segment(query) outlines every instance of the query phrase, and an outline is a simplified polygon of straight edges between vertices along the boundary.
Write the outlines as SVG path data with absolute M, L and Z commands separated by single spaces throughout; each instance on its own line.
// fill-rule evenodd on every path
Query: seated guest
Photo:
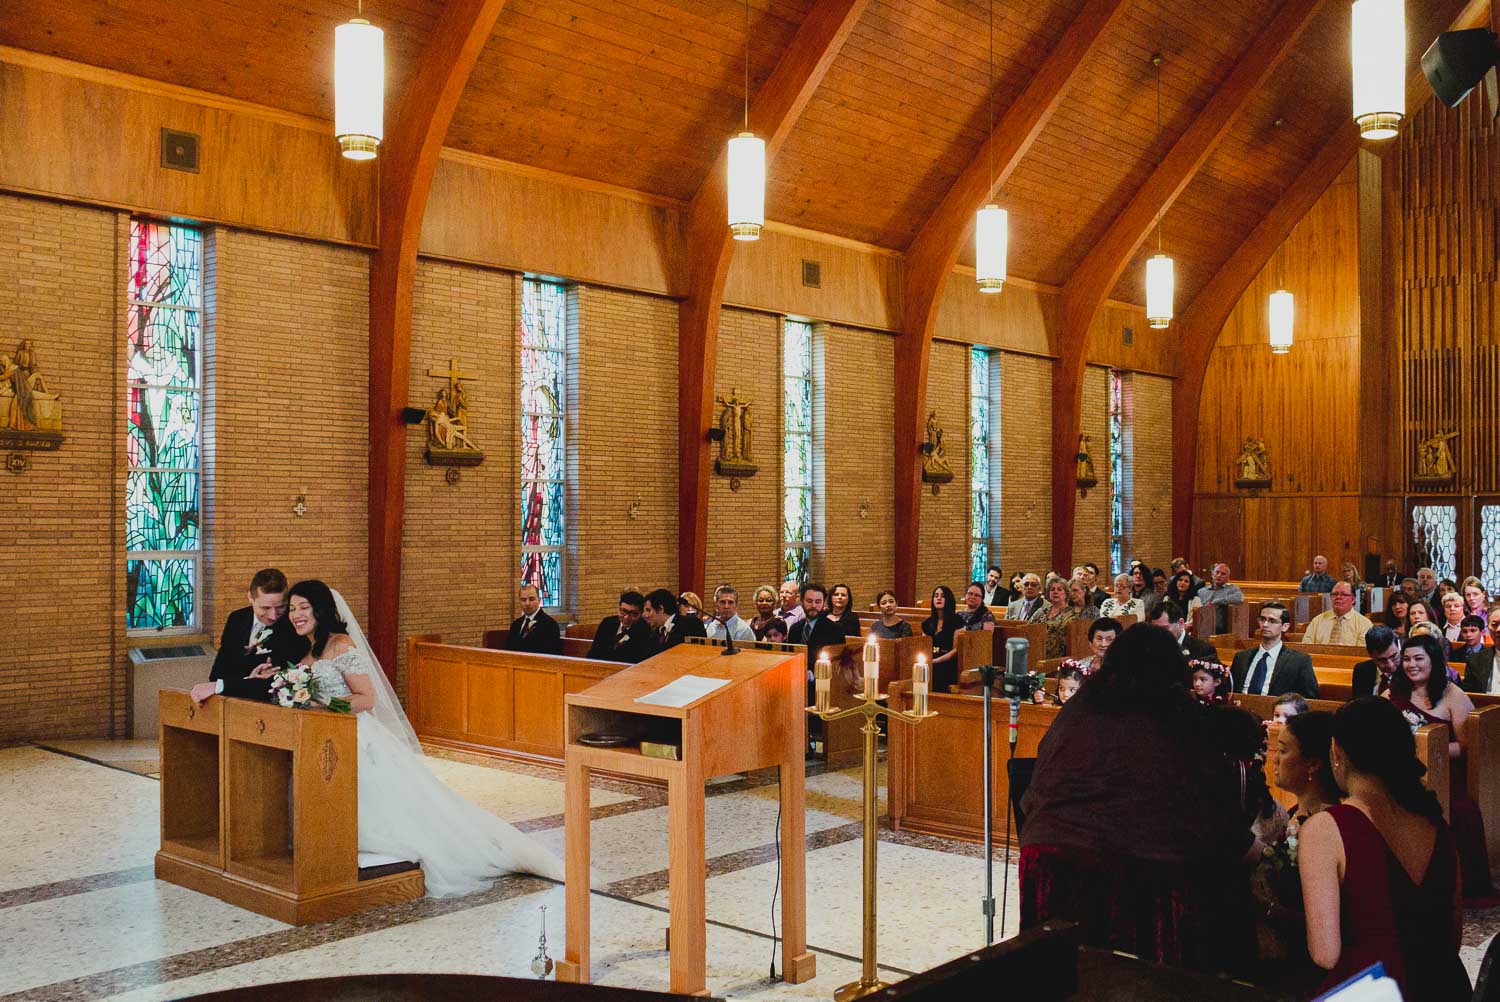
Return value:
M 1403 579 L 1402 575 L 1395 560 L 1389 559 L 1384 562 L 1384 570 L 1374 584 L 1379 587 L 1399 588 Z
M 1259 645 L 1255 648 L 1238 651 L 1233 657 L 1231 667 L 1236 692 L 1277 696 L 1290 692 L 1297 692 L 1310 699 L 1319 698 L 1319 686 L 1310 657 L 1305 653 L 1288 647 L 1282 642 L 1291 625 L 1290 611 L 1278 601 L 1262 605 L 1258 619 Z
M 687 591 L 678 596 L 677 601 L 679 615 L 695 618 L 701 622 L 705 620 L 703 601 L 696 592 Z
M 647 648 L 654 653 L 679 645 L 689 636 L 706 637 L 706 629 L 701 619 L 690 615 L 685 616 L 677 613 L 678 603 L 670 591 L 658 588 L 645 596 L 644 617 L 652 631 L 648 638 Z
M 1068 603 L 1068 588 L 1064 581 L 1059 578 L 1049 582 L 1046 594 L 1048 605 L 1035 612 L 1027 622 L 1039 623 L 1046 628 L 1045 658 L 1057 658 L 1067 656 L 1067 624 L 1078 618 L 1078 612 Z
M 1488 598 L 1488 593 L 1483 584 L 1477 577 L 1469 576 L 1462 581 L 1461 591 L 1464 601 L 1466 614 L 1475 615 L 1485 617 L 1487 612 Z
M 1443 647 L 1437 639 L 1424 634 L 1410 638 L 1403 650 L 1402 670 L 1394 675 L 1386 697 L 1406 718 L 1413 730 L 1427 723 L 1441 722 L 1448 725 L 1449 786 L 1450 796 L 1449 814 L 1459 855 L 1464 898 L 1475 902 L 1493 897 L 1482 816 L 1467 790 L 1465 760 L 1464 727 L 1474 705 L 1462 688 L 1450 681 L 1445 668 Z
M 1190 572 L 1183 570 L 1173 575 L 1168 583 L 1166 597 L 1177 602 L 1185 609 L 1196 600 L 1196 596 L 1200 586 L 1195 584 L 1195 579 Z
M 1218 661 L 1192 661 L 1189 665 L 1191 670 L 1190 683 L 1190 690 L 1197 701 L 1205 705 L 1228 704 L 1232 699 L 1233 686 L 1230 672 Z
M 1244 595 L 1238 587 L 1230 582 L 1230 567 L 1223 562 L 1214 564 L 1212 572 L 1212 582 L 1204 585 L 1199 591 L 1198 598 L 1201 605 L 1225 605 L 1245 602 Z
M 912 625 L 897 614 L 898 603 L 894 592 L 888 589 L 880 592 L 877 597 L 877 605 L 880 611 L 880 617 L 870 625 L 869 634 L 881 639 L 897 639 L 913 636 Z
M 861 633 L 861 625 L 858 614 L 853 607 L 852 593 L 848 585 L 841 583 L 834 585 L 829 594 L 829 607 L 825 618 L 846 637 L 858 637 Z
M 523 614 L 510 624 L 506 650 L 555 655 L 561 655 L 563 647 L 560 628 L 555 620 L 543 610 L 537 587 L 530 584 L 523 584 L 518 591 L 518 600 Z
M 1295 693 L 1289 693 L 1277 698 L 1273 706 L 1273 712 L 1272 723 L 1284 724 L 1289 718 L 1309 712 L 1309 706 L 1305 698 Z
M 1090 620 L 1098 618 L 1099 614 L 1099 608 L 1091 603 L 1090 598 L 1091 594 L 1090 590 L 1081 578 L 1073 578 L 1067 584 L 1069 604 L 1079 618 Z
M 1180 654 L 1187 660 L 1220 661 L 1217 650 L 1208 640 L 1195 637 L 1188 632 L 1185 611 L 1182 606 L 1169 598 L 1156 605 L 1146 623 L 1169 630 L 1178 645 Z
M 1316 615 L 1308 622 L 1304 633 L 1303 644 L 1355 645 L 1361 643 L 1365 634 L 1373 625 L 1370 620 L 1354 609 L 1354 594 L 1352 586 L 1340 580 L 1332 586 L 1330 596 L 1332 608 Z
M 588 655 L 590 659 L 635 663 L 656 653 L 650 646 L 650 629 L 642 619 L 645 599 L 638 591 L 628 590 L 621 593 L 618 600 L 617 615 L 605 617 L 598 625 Z
M 1343 562 L 1341 570 L 1341 580 L 1349 583 L 1352 589 L 1357 590 L 1365 586 L 1359 570 L 1356 565 L 1350 562 Z
M 1404 592 L 1395 591 L 1388 601 L 1384 615 L 1384 624 L 1395 632 L 1399 637 L 1404 637 L 1406 633 L 1408 615 L 1412 601 Z
M 1469 658 L 1494 648 L 1484 645 L 1485 624 L 1483 619 L 1474 615 L 1465 615 L 1460 624 L 1460 637 L 1458 642 L 1449 644 L 1447 660 L 1451 663 L 1457 662 L 1467 664 Z
M 1437 592 L 1439 580 L 1434 570 L 1428 566 L 1418 570 L 1416 578 L 1416 587 L 1414 597 L 1430 605 L 1436 602 L 1438 598 Z
M 1500 674 L 1494 671 L 1496 656 L 1496 647 L 1492 645 L 1482 645 L 1478 651 L 1469 653 L 1466 657 L 1462 688 L 1469 693 L 1500 694 Z
M 746 642 L 755 640 L 756 636 L 750 624 L 738 615 L 737 590 L 728 584 L 724 584 L 715 589 L 714 595 L 715 605 L 715 615 L 708 618 L 704 625 L 707 637 L 715 640 L 724 641 L 728 635 L 738 642 Z
M 1201 588 L 1205 582 L 1194 574 L 1187 559 L 1179 556 L 1172 559 L 1169 566 L 1169 574 L 1173 576 L 1179 573 L 1186 572 L 1190 575 L 1192 582 L 1192 591 L 1195 595 L 1197 590 Z
M 762 585 L 755 590 L 753 600 L 757 610 L 757 614 L 750 622 L 751 628 L 755 635 L 756 639 L 763 639 L 766 626 L 772 618 L 777 618 L 777 610 L 778 598 L 776 589 L 768 585 Z
M 1143 601 L 1153 590 L 1150 567 L 1144 563 L 1136 562 L 1130 571 L 1131 587 L 1132 596 Z
M 1443 638 L 1447 645 L 1452 646 L 1459 643 L 1461 638 L 1461 626 L 1465 613 L 1464 598 L 1456 591 L 1445 594 L 1441 601 L 1442 628 Z
M 1077 693 L 1087 675 L 1081 668 L 1070 665 L 1059 669 L 1057 676 L 1057 689 L 1055 697 L 1044 688 L 1038 688 L 1033 695 L 1033 702 L 1040 704 L 1050 702 L 1061 705 L 1066 703 Z
M 1389 626 L 1380 625 L 1374 627 L 1366 633 L 1364 640 L 1369 659 L 1355 664 L 1352 675 L 1352 696 L 1383 695 L 1389 687 L 1391 676 L 1401 668 L 1402 638 Z
M 957 611 L 957 617 L 964 631 L 986 630 L 993 631 L 995 627 L 995 617 L 983 600 L 983 583 L 975 581 L 966 588 L 963 607 Z
M 1318 555 L 1313 558 L 1312 569 L 1301 578 L 1298 590 L 1302 592 L 1328 592 L 1332 590 L 1334 580 L 1328 573 L 1328 559 L 1322 555 Z
M 764 627 L 761 635 L 758 639 L 771 643 L 783 643 L 787 642 L 789 629 L 784 621 L 777 617 L 773 617 Z
M 1133 597 L 1130 575 L 1120 574 L 1113 579 L 1113 595 L 1103 601 L 1099 607 L 1100 615 L 1109 617 L 1134 616 L 1139 620 L 1145 617 L 1144 601 Z
M 1188 693 L 1186 667 L 1168 633 L 1138 624 L 1126 630 L 1111 647 L 1102 665 L 1061 709 L 1041 740 L 1032 781 L 1024 796 L 1019 875 L 1021 927 L 1029 930 L 1052 918 L 1078 922 L 1086 945 L 1131 953 L 1151 963 L 1219 969 L 1244 946 L 1227 942 L 1219 920 L 1227 888 L 1246 879 L 1239 866 L 1253 840 L 1239 815 L 1239 786 L 1215 748 L 1209 717 L 1196 707 Z
M 954 634 L 961 625 L 956 612 L 956 601 L 951 589 L 941 585 L 934 589 L 931 598 L 931 613 L 921 624 L 922 632 L 932 639 L 933 651 L 932 668 L 932 688 L 934 692 L 946 692 L 957 681 L 957 651 L 954 645 Z M 1027 575 L 1028 580 L 1036 575 Z
M 1327 972 L 1318 991 L 1327 991 L 1378 961 L 1397 982 L 1404 998 L 1448 1002 L 1470 999 L 1471 987 L 1459 954 L 1462 918 L 1457 899 L 1458 865 L 1453 839 L 1436 798 L 1423 784 L 1410 728 L 1385 700 L 1359 697 L 1335 713 L 1330 756 L 1333 777 L 1348 798 L 1309 818 L 1299 830 L 1298 860 L 1305 910 L 1309 956 Z
M 988 606 L 1002 606 L 1007 605 L 1011 597 L 1009 592 L 1002 585 L 1002 572 L 998 566 L 990 566 L 986 572 L 983 588 L 984 604 Z
M 1026 621 L 1042 607 L 1043 603 L 1041 596 L 1041 579 L 1036 573 L 1026 573 L 1022 578 L 1020 588 L 1021 594 L 1010 602 L 1007 608 L 1007 618 L 1013 620 Z
M 1098 565 L 1087 561 L 1082 567 L 1082 579 L 1089 591 L 1089 599 L 1088 604 L 1099 608 L 1104 601 L 1110 597 L 1108 592 L 1100 586 Z
M 1012 573 L 1009 583 L 1009 589 L 1011 601 L 1021 597 L 1022 593 L 1022 582 L 1025 574 L 1021 572 Z
M 1106 653 L 1122 631 L 1122 625 L 1116 620 L 1108 616 L 1093 619 L 1088 628 L 1087 639 L 1091 649 L 1091 654 L 1080 662 L 1080 666 L 1086 675 L 1098 669 L 1102 664 Z
M 808 583 L 801 588 L 803 618 L 789 629 L 788 642 L 804 645 L 808 648 L 808 668 L 812 668 L 819 654 L 824 648 L 834 646 L 842 647 L 846 641 L 846 635 L 838 624 L 828 621 L 827 610 L 827 591 L 818 583 Z
M 793 627 L 804 618 L 805 614 L 801 604 L 800 586 L 795 581 L 785 581 L 779 586 L 778 595 L 780 605 L 777 616 L 785 622 L 789 629 Z
M 1488 626 L 1486 638 L 1487 643 L 1500 645 L 1500 604 L 1490 609 L 1488 616 Z
M 1399 587 L 1401 592 L 1406 596 L 1409 602 L 1413 602 L 1419 600 L 1419 586 L 1416 577 L 1406 577 L 1402 579 Z
M 1436 608 L 1440 608 L 1445 597 L 1450 594 L 1459 594 L 1459 589 L 1457 584 L 1450 579 L 1442 579 L 1438 584 L 1431 604 Z
M 1408 609 L 1406 623 L 1408 636 L 1412 627 L 1422 623 L 1430 623 L 1436 626 L 1437 616 L 1429 604 L 1419 599 L 1411 603 Z
M 1168 576 L 1162 568 L 1153 568 L 1152 573 L 1152 589 L 1154 594 L 1159 597 L 1167 595 Z

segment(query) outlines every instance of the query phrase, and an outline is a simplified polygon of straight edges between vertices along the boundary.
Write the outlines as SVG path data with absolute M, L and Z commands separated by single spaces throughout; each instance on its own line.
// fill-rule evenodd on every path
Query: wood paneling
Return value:
M 757 242 L 737 249 L 723 293 L 725 305 L 758 309 L 886 331 L 899 329 L 902 263 L 899 255 L 873 247 L 834 242 L 776 228 L 766 228 Z M 815 289 L 803 285 L 803 261 L 815 261 L 821 269 L 821 286 Z
M 132 210 L 367 246 L 375 242 L 375 168 L 342 159 L 330 131 L 319 131 L 292 117 L 248 107 L 211 107 L 174 94 L 150 93 L 119 78 L 92 73 L 87 67 L 33 57 L 11 50 L 0 56 L 0 187 Z M 197 174 L 160 166 L 160 130 L 165 127 L 199 134 L 201 165 Z

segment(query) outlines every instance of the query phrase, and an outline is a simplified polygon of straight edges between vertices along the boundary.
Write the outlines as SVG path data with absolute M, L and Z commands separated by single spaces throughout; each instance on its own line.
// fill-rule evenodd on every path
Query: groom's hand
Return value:
M 200 707 L 204 705 L 208 699 L 216 695 L 216 684 L 213 682 L 205 682 L 194 685 L 190 691 L 190 696 L 195 703 Z

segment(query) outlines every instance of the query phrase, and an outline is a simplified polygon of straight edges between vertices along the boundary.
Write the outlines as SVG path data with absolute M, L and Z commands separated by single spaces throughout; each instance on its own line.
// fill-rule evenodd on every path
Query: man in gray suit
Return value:
M 1278 601 L 1262 605 L 1258 619 L 1260 643 L 1257 647 L 1237 652 L 1232 660 L 1231 669 L 1234 692 L 1277 696 L 1290 692 L 1298 693 L 1309 699 L 1319 698 L 1319 685 L 1310 657 L 1306 653 L 1289 649 L 1282 640 L 1292 624 L 1289 610 Z
M 1021 587 L 1021 596 L 1007 605 L 1007 619 L 1014 621 L 1025 621 L 1044 604 L 1041 595 L 1041 579 L 1037 574 L 1029 572 L 1023 576 Z

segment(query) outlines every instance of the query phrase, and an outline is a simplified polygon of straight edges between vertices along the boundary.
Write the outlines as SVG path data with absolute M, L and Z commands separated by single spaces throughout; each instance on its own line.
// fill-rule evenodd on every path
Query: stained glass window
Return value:
M 1124 434 L 1122 377 L 1120 371 L 1111 369 L 1109 375 L 1110 384 L 1109 397 L 1109 461 L 1111 498 L 1110 505 L 1110 553 L 1111 573 L 1117 575 L 1124 572 L 1123 557 L 1125 532 L 1124 509 L 1125 502 L 1124 475 Z
M 1452 504 L 1413 505 L 1411 516 L 1411 530 L 1417 567 L 1431 567 L 1439 578 L 1456 580 L 1457 544 L 1457 506 Z
M 991 412 L 990 385 L 991 353 L 986 348 L 971 348 L 970 365 L 970 462 L 971 508 L 970 581 L 983 581 L 990 562 L 991 496 L 990 480 L 991 470 Z
M 190 628 L 196 625 L 201 543 L 199 510 L 201 385 L 200 356 L 202 321 L 202 233 L 188 227 L 137 220 L 130 225 L 126 314 L 127 365 L 126 600 L 128 630 Z
M 813 326 L 808 323 L 789 319 L 784 322 L 783 349 L 784 444 L 783 456 L 784 580 L 805 583 L 808 577 L 813 536 L 813 377 L 812 356 Z
M 521 582 L 537 586 L 544 607 L 558 608 L 562 601 L 566 516 L 565 491 L 566 438 L 567 292 L 560 284 L 527 278 L 523 280 L 521 322 L 521 479 L 520 522 L 522 529 Z
M 1500 504 L 1482 504 L 1479 509 L 1480 567 L 1478 575 L 1489 593 L 1494 594 L 1500 591 Z

